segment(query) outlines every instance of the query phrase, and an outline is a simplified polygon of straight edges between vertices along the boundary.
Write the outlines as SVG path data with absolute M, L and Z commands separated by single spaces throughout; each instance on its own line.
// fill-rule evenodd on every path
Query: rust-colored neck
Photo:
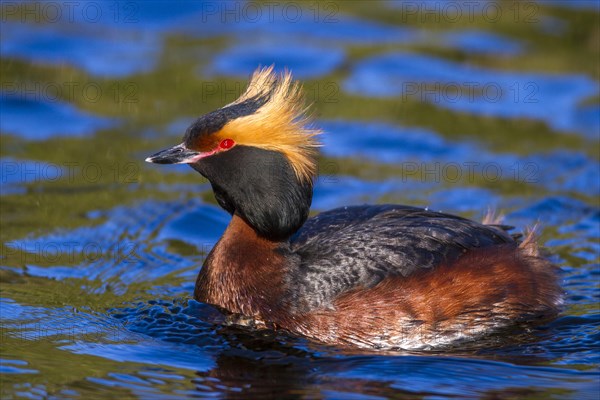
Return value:
M 197 278 L 194 295 L 196 300 L 218 306 L 232 312 L 263 319 L 269 319 L 273 313 L 282 307 L 281 301 L 285 283 L 283 277 L 286 260 L 285 256 L 276 250 L 284 244 L 277 242 L 271 241 L 259 236 L 242 218 L 234 214 L 232 220 L 221 238 L 209 254 Z

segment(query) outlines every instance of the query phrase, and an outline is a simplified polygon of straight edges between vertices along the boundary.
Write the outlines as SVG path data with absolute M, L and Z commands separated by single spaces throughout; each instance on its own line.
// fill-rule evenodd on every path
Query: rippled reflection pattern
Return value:
M 532 2 L 362 1 L 309 3 L 181 1 L 2 2 L 0 115 L 1 287 L 1 398 L 310 398 L 347 399 L 414 398 L 597 398 L 599 381 L 600 177 L 600 137 L 598 4 L 594 1 L 546 1 Z M 159 170 L 143 163 L 144 156 L 177 140 L 195 117 L 234 100 L 258 63 L 288 69 L 305 82 L 306 98 L 315 105 L 316 124 L 325 131 L 313 204 L 313 212 L 356 203 L 404 203 L 481 219 L 490 207 L 504 213 L 506 223 L 521 229 L 539 224 L 540 238 L 560 268 L 567 305 L 558 319 L 535 328 L 518 327 L 473 343 L 418 353 L 341 350 L 277 332 L 238 326 L 216 308 L 191 300 L 197 270 L 228 224 L 229 215 L 216 205 L 209 183 L 185 165 Z

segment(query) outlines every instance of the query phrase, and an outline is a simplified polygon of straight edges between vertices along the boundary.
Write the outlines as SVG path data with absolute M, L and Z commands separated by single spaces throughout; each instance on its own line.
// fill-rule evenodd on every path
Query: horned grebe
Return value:
M 562 292 L 557 282 L 554 265 L 540 255 L 533 235 L 529 235 L 521 242 L 506 232 L 510 227 L 494 224 L 484 224 L 456 216 L 403 205 L 369 205 L 338 208 L 307 219 L 312 199 L 319 131 L 308 127 L 300 85 L 286 72 L 278 76 L 271 67 L 255 71 L 246 91 L 234 102 L 199 118 L 187 130 L 181 144 L 153 155 L 145 161 L 162 164 L 187 163 L 210 181 L 218 204 L 233 216 L 230 224 L 205 261 L 196 281 L 194 297 L 199 301 L 215 305 L 228 312 L 251 318 L 262 326 L 284 330 L 330 344 L 366 347 L 414 349 L 451 343 L 460 339 L 474 339 L 484 334 L 522 321 L 556 315 L 562 300 Z

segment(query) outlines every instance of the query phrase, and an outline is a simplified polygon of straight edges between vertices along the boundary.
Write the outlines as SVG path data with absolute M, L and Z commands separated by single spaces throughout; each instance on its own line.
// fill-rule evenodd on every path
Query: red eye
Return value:
M 219 147 L 220 149 L 227 150 L 231 148 L 235 145 L 235 141 L 231 139 L 225 139 L 220 142 Z

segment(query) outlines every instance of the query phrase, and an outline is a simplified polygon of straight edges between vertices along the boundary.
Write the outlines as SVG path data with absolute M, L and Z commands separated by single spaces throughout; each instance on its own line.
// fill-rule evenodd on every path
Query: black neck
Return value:
M 195 169 L 210 180 L 218 203 L 231 214 L 237 214 L 247 222 L 259 235 L 270 240 L 285 241 L 304 224 L 308 216 L 313 194 L 312 182 L 299 182 L 288 160 L 280 153 L 247 146 L 237 146 L 230 150 L 210 157 L 191 165 Z

